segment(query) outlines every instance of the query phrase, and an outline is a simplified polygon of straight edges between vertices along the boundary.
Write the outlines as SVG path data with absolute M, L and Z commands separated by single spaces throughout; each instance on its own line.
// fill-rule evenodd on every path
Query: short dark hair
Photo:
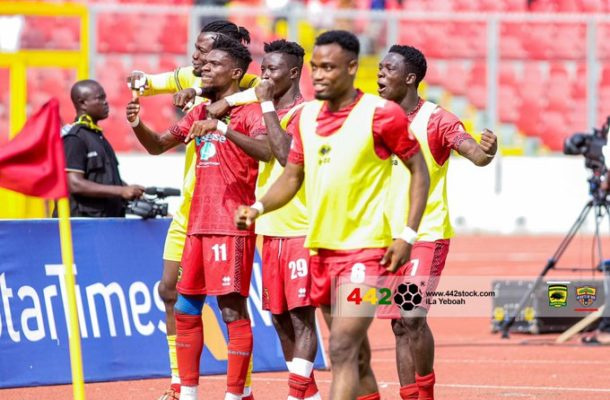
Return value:
M 249 44 L 251 41 L 249 31 L 245 28 L 237 25 L 229 21 L 225 20 L 216 20 L 207 24 L 202 28 L 201 33 L 207 32 L 220 33 L 228 36 L 233 39 L 238 41 L 243 44 Z
M 316 38 L 315 43 L 316 46 L 322 45 L 326 45 L 335 43 L 345 50 L 353 53 L 357 56 L 359 55 L 360 45 L 358 38 L 352 33 L 347 31 L 341 30 L 331 30 L 321 34 Z
M 275 52 L 290 55 L 295 57 L 297 61 L 297 66 L 300 70 L 302 68 L 305 52 L 304 50 L 298 43 L 284 40 L 285 39 L 281 39 L 264 44 L 264 53 L 271 53 Z
M 408 72 L 413 72 L 416 76 L 416 86 L 424 79 L 427 69 L 427 64 L 426 59 L 423 53 L 415 47 L 403 45 L 393 45 L 389 50 L 390 53 L 400 54 L 404 59 Z
M 249 66 L 252 61 L 251 55 L 248 49 L 241 43 L 227 36 L 223 35 L 219 35 L 214 39 L 214 43 L 211 49 L 220 50 L 226 52 L 237 62 L 238 66 L 242 69 L 244 74 L 245 74 Z

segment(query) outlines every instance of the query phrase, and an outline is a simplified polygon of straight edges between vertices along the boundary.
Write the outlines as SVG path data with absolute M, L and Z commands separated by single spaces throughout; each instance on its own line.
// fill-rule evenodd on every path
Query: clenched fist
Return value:
M 126 110 L 126 114 L 127 120 L 131 123 L 133 123 L 139 115 L 140 109 L 139 99 L 135 98 L 130 101 L 127 105 Z
M 253 208 L 247 206 L 241 205 L 237 210 L 235 214 L 235 223 L 237 228 L 241 230 L 245 230 L 251 227 L 251 226 L 255 220 L 259 215 L 259 211 Z
M 481 140 L 479 144 L 482 150 L 487 154 L 492 156 L 496 154 L 497 150 L 497 137 L 490 129 L 485 129 L 481 136 Z

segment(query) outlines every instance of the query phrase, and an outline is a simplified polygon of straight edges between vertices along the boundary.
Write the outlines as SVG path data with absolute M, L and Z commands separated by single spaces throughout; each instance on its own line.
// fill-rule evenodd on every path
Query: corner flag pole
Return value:
M 73 400 L 85 400 L 84 381 L 83 374 L 80 336 L 75 291 L 75 285 L 72 236 L 71 233 L 69 201 L 67 197 L 63 197 L 58 200 L 58 210 L 61 250 L 69 313 L 69 345 L 72 376 L 73 396 Z

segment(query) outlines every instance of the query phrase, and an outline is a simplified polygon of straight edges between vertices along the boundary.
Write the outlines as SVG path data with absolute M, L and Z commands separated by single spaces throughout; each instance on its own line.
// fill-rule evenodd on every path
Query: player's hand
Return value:
M 485 129 L 481 135 L 481 140 L 479 144 L 482 150 L 487 154 L 491 155 L 495 155 L 497 151 L 497 137 L 490 129 Z
M 128 75 L 126 79 L 129 89 L 137 91 L 141 94 L 145 91 L 144 90 L 149 88 L 148 81 L 144 72 L 135 70 Z
M 235 214 L 235 223 L 237 228 L 241 230 L 245 230 L 249 228 L 252 224 L 259 214 L 258 210 L 247 206 L 241 205 L 237 210 Z
M 380 263 L 382 265 L 387 265 L 386 270 L 389 272 L 394 272 L 403 265 L 409 260 L 412 247 L 412 245 L 401 239 L 395 239 L 391 245 L 389 246 Z
M 127 120 L 131 123 L 135 121 L 138 116 L 140 111 L 140 106 L 138 97 L 130 101 L 127 105 L 126 110 L 126 114 Z
M 197 137 L 200 137 L 206 134 L 217 130 L 218 120 L 216 119 L 207 119 L 203 120 L 197 121 L 193 123 L 189 132 L 185 140 L 185 144 L 189 142 Z
M 196 96 L 196 90 L 192 88 L 188 88 L 183 90 L 182 90 L 177 93 L 173 95 L 173 103 L 175 107 L 180 107 L 184 112 L 193 107 Z
M 220 118 L 224 116 L 230 112 L 231 108 L 228 102 L 224 99 L 220 99 L 212 103 L 206 107 L 206 113 L 212 118 Z
M 275 87 L 274 82 L 269 79 L 262 79 L 259 84 L 255 88 L 255 93 L 260 102 L 269 101 L 273 101 L 274 97 Z
M 146 189 L 142 186 L 138 185 L 128 185 L 122 187 L 121 196 L 124 199 L 128 200 L 132 200 L 138 198 L 140 198 L 143 194 L 145 190 Z

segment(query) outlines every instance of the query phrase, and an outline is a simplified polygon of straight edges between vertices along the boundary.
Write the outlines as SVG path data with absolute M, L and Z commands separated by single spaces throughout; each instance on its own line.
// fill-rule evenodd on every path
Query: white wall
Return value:
M 448 189 L 452 220 L 458 232 L 515 233 L 566 233 L 588 200 L 588 181 L 589 171 L 584 168 L 584 156 L 558 156 L 540 157 L 504 157 L 483 168 L 476 167 L 462 157 L 452 157 L 449 172 Z M 181 188 L 183 165 L 183 156 L 179 154 L 157 156 L 119 154 L 120 168 L 123 179 L 130 183 L 137 183 L 147 186 L 167 186 Z M 594 223 L 592 216 L 582 229 L 592 231 Z M 179 203 L 177 198 L 169 198 L 171 212 Z M 609 225 L 607 219 L 602 228 L 606 233 Z M 495 189 L 499 182 L 500 186 L 499 194 Z

